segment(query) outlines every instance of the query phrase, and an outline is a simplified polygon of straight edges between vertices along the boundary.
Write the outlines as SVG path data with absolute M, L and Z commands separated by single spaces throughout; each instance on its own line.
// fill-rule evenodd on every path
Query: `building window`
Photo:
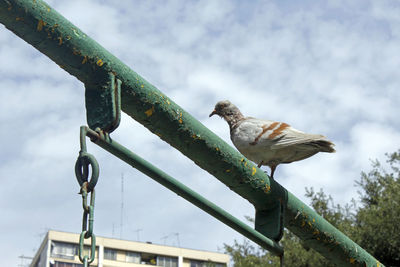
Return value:
M 117 260 L 117 251 L 112 249 L 104 248 L 104 259 L 111 260 L 115 260 L 113 261 Z
M 75 255 L 77 254 L 77 247 L 75 244 L 59 242 L 54 242 L 54 240 L 51 244 L 51 257 L 57 258 L 70 259 L 74 259 Z
M 132 263 L 136 263 L 140 264 L 141 262 L 141 255 L 140 253 L 127 251 L 126 254 L 126 262 Z
M 190 267 L 226 267 L 226 264 L 222 263 L 218 263 L 207 261 L 190 260 Z
M 204 263 L 205 262 L 194 260 L 190 260 L 190 267 L 206 267 Z
M 55 263 L 50 263 L 50 267 L 83 267 L 83 264 L 69 263 L 60 262 L 56 261 Z
M 141 256 L 141 264 L 152 265 L 157 265 L 157 256 L 154 254 L 146 253 L 142 253 Z
M 157 256 L 157 264 L 158 266 L 169 267 L 177 267 L 178 265 L 178 258 L 174 257 L 161 256 Z

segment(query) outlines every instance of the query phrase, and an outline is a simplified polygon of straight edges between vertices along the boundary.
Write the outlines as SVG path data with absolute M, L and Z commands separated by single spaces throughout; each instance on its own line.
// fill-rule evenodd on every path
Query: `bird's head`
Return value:
M 225 115 L 228 115 L 232 113 L 232 109 L 235 108 L 236 108 L 230 101 L 226 100 L 222 101 L 219 101 L 215 106 L 214 110 L 210 113 L 209 117 L 213 116 L 214 115 L 218 115 L 221 117 L 225 117 Z
M 225 101 L 220 101 L 216 104 L 214 109 L 209 116 L 210 117 L 214 115 L 217 115 L 225 119 L 228 123 L 231 122 L 236 122 L 242 118 L 243 118 L 243 116 L 237 107 L 229 101 L 227 100 L 223 100 Z

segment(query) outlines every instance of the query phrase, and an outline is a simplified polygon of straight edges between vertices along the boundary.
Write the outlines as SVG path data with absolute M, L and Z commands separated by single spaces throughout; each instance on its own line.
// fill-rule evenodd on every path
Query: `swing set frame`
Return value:
M 146 174 L 260 245 L 278 256 L 283 255 L 283 248 L 278 244 L 284 227 L 300 238 L 306 246 L 312 248 L 338 266 L 383 266 L 381 263 L 292 194 L 217 136 L 168 97 L 75 26 L 42 0 L 0 0 L 0 22 L 8 29 L 40 51 L 69 73 L 81 81 L 86 87 L 86 103 L 89 126 L 96 125 L 107 132 L 103 137 L 91 127 L 84 129 L 95 143 Z M 120 145 L 109 137 L 110 129 L 103 129 L 101 125 L 103 120 L 109 121 L 110 117 L 100 118 L 106 108 L 113 119 L 118 115 L 119 108 L 166 142 L 180 151 L 200 167 L 207 171 L 235 192 L 255 206 L 255 229 L 251 228 L 198 194 Z M 108 86 L 113 88 L 117 85 L 120 90 L 120 95 L 108 94 L 99 94 L 94 98 L 87 97 L 93 92 L 100 91 Z M 109 102 L 107 98 L 113 99 L 111 107 L 102 105 Z M 110 76 L 118 79 L 110 82 Z

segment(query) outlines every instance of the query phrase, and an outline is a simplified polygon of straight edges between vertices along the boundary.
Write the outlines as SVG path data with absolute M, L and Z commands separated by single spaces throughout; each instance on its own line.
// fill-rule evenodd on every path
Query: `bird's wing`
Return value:
M 249 145 L 253 145 L 260 148 L 264 147 L 268 147 L 269 149 L 276 150 L 288 147 L 289 146 L 299 145 L 317 141 L 325 141 L 330 142 L 323 137 L 325 136 L 313 134 L 308 134 L 298 130 L 285 123 L 281 122 L 277 122 L 250 118 L 245 125 L 241 125 L 242 129 L 246 128 L 249 132 L 249 128 L 253 130 L 252 134 L 247 136 L 252 136 L 253 140 L 249 140 Z
M 334 144 L 321 135 L 307 134 L 297 130 L 285 123 L 263 120 L 252 118 L 244 118 L 231 133 L 231 139 L 239 151 L 249 159 L 257 163 L 263 162 L 268 165 L 272 162 L 279 163 L 288 163 L 306 158 L 311 156 L 318 152 L 334 152 Z
M 292 127 L 288 127 L 287 129 L 283 130 L 281 134 L 276 136 L 274 139 L 274 145 L 271 146 L 271 149 L 279 149 L 291 146 L 296 146 L 300 149 L 308 150 L 310 149 L 315 150 L 316 146 L 321 151 L 327 150 L 328 153 L 330 150 L 334 151 L 334 149 L 330 147 L 334 144 L 329 141 L 322 135 L 312 134 L 308 134 L 301 131 L 297 130 Z

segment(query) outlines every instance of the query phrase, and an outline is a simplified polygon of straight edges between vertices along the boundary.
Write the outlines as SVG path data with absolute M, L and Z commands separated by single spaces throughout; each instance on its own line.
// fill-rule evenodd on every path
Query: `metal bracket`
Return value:
M 259 232 L 265 236 L 278 242 L 283 237 L 284 224 L 283 220 L 284 216 L 284 204 L 277 200 L 277 204 L 273 207 L 267 210 L 260 210 L 256 209 L 255 224 L 255 229 Z
M 95 84 L 85 83 L 85 99 L 87 119 L 88 126 L 92 129 L 96 129 L 99 128 L 105 132 L 110 133 L 116 129 L 119 125 L 121 116 L 121 86 L 122 82 L 116 78 L 114 74 L 110 72 L 105 80 Z

